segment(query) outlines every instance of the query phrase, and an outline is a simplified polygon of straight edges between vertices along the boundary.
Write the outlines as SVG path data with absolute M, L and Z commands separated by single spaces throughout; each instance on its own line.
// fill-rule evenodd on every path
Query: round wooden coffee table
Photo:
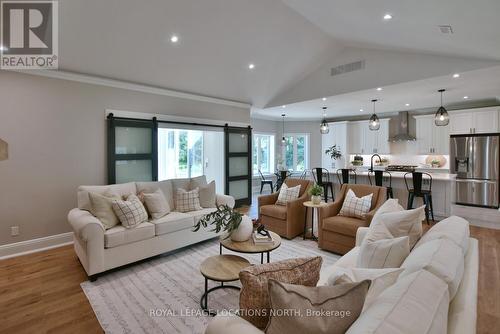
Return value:
M 267 263 L 271 262 L 270 261 L 270 252 L 278 248 L 281 244 L 281 237 L 277 234 L 269 230 L 269 232 L 274 242 L 271 244 L 255 244 L 252 237 L 248 241 L 239 242 L 233 241 L 228 237 L 220 237 L 220 254 L 222 254 L 222 249 L 225 248 L 232 251 L 242 253 L 252 254 L 261 253 L 261 264 L 264 263 L 264 253 L 268 254 L 267 255 Z
M 205 286 L 204 293 L 200 300 L 200 305 L 202 309 L 206 311 L 211 315 L 215 315 L 217 313 L 208 309 L 208 294 L 215 290 L 225 288 L 240 290 L 240 287 L 231 285 L 224 285 L 224 282 L 230 282 L 239 280 L 239 272 L 246 267 L 250 266 L 250 262 L 244 258 L 236 255 L 217 255 L 206 258 L 200 265 L 200 271 L 205 279 Z M 208 279 L 220 283 L 220 285 L 208 289 Z

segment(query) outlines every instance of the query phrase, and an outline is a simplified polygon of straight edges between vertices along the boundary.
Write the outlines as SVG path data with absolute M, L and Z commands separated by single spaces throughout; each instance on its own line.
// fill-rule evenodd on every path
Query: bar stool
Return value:
M 434 217 L 433 211 L 432 196 L 432 177 L 429 173 L 415 172 L 410 172 L 405 174 L 404 175 L 404 179 L 408 192 L 408 203 L 407 208 L 408 210 L 413 208 L 413 201 L 415 197 L 421 197 L 425 205 L 425 214 L 427 223 L 429 224 L 429 210 L 432 217 L 432 221 L 435 222 Z M 429 180 L 429 189 L 423 189 L 422 186 L 423 180 Z M 412 178 L 412 184 L 413 188 L 410 187 L 408 180 L 410 174 Z
M 374 171 L 369 171 L 368 174 L 368 178 L 370 185 L 373 185 L 373 182 L 376 186 L 385 187 L 386 187 L 387 191 L 387 199 L 391 198 L 395 198 L 393 197 L 392 182 L 392 176 L 390 172 L 380 170 L 376 170 Z M 384 175 L 388 175 L 388 184 L 384 185 Z M 374 182 L 372 181 L 373 176 L 374 178 Z
M 271 193 L 272 193 L 274 189 L 273 185 L 273 181 L 270 179 L 266 179 L 262 173 L 260 169 L 258 171 L 260 175 L 261 179 L 261 183 L 260 194 L 262 194 L 263 188 L 265 184 L 269 185 L 271 189 Z
M 324 198 L 325 202 L 328 202 L 328 188 L 329 190 L 330 188 L 332 201 L 335 201 L 334 194 L 333 182 L 330 179 L 330 174 L 328 170 L 324 168 L 316 167 L 317 168 L 313 168 L 313 176 L 316 183 L 323 188 L 324 192 Z
M 306 179 L 307 177 L 307 175 L 309 171 L 306 169 L 301 173 L 301 174 L 299 178 L 302 179 Z
M 353 175 L 354 175 L 354 184 L 357 184 L 357 175 L 355 170 L 351 169 L 344 168 L 342 169 L 337 169 L 336 173 L 340 185 L 346 184 L 350 183 L 350 176 Z

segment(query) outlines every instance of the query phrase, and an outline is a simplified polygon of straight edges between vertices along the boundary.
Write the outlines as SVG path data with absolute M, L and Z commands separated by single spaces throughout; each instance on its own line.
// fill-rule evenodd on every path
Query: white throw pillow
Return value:
M 349 189 L 346 195 L 341 209 L 338 215 L 350 217 L 364 218 L 366 214 L 370 211 L 373 194 L 371 194 L 358 198 L 353 191 Z
M 425 243 L 432 240 L 439 239 L 448 239 L 452 241 L 459 246 L 462 250 L 464 255 L 467 253 L 468 249 L 470 233 L 468 221 L 460 217 L 452 216 L 437 223 L 428 230 L 416 244 L 415 248 L 419 247 Z
M 439 278 L 424 269 L 402 278 L 399 278 L 397 282 L 382 292 L 369 307 L 365 309 L 345 334 L 391 334 L 395 333 L 414 334 L 440 334 L 447 333 L 449 300 L 447 285 Z
M 114 200 L 119 200 L 122 198 L 117 194 L 108 191 L 103 194 L 101 194 L 90 192 L 88 194 L 90 205 L 90 210 L 93 215 L 100 220 L 103 225 L 105 229 L 109 229 L 119 224 L 119 220 L 113 211 L 112 204 Z
M 422 222 L 425 217 L 425 206 L 410 210 L 405 210 L 399 205 L 394 205 L 394 201 L 386 201 L 387 205 L 384 203 L 375 214 L 373 218 L 364 241 L 373 241 L 390 238 L 408 236 L 410 244 L 410 250 L 415 245 L 422 235 Z
M 151 193 L 143 193 L 142 196 L 145 204 L 150 214 L 153 219 L 157 219 L 162 217 L 169 213 L 171 210 L 167 201 L 163 193 L 159 188 L 155 192 Z
M 372 280 L 364 302 L 363 311 L 371 305 L 375 299 L 377 297 L 387 288 L 395 283 L 403 269 L 399 268 L 372 269 L 362 268 L 344 268 L 338 267 L 334 273 L 329 277 L 327 285 L 333 285 L 338 284 L 360 282 L 364 280 Z
M 409 238 L 405 236 L 400 238 L 385 239 L 374 241 L 364 241 L 360 247 L 357 263 L 357 268 L 399 268 L 410 252 L 409 243 Z
M 424 269 L 434 274 L 448 284 L 450 300 L 454 298 L 462 279 L 464 271 L 464 256 L 461 248 L 451 241 L 447 239 L 438 239 L 429 241 L 419 247 L 414 249 L 400 267 L 404 269 L 401 278 L 419 270 Z
M 178 188 L 176 194 L 176 211 L 181 212 L 188 212 L 201 210 L 203 209 L 200 205 L 199 196 L 199 192 L 198 188 L 190 191 L 187 191 L 181 188 Z
M 215 208 L 217 207 L 216 202 L 216 186 L 215 181 L 211 181 L 208 185 L 202 186 L 199 187 L 199 192 L 200 206 L 204 208 Z
M 126 201 L 122 200 L 112 200 L 112 206 L 113 210 L 122 225 L 126 228 L 131 228 L 143 222 L 147 221 L 148 217 L 146 210 L 143 205 L 139 198 L 136 195 L 132 194 L 127 197 Z
M 276 204 L 279 205 L 286 205 L 287 202 L 297 199 L 299 196 L 301 185 L 298 185 L 294 187 L 290 187 L 290 188 L 284 183 L 283 183 L 280 189 L 280 190 Z

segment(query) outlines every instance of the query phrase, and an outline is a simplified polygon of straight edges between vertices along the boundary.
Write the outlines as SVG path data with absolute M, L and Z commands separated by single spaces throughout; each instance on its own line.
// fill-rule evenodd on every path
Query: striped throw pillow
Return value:
M 114 212 L 123 226 L 126 228 L 131 228 L 143 222 L 147 221 L 148 215 L 144 206 L 138 197 L 134 194 L 131 194 L 127 197 L 126 201 L 122 200 L 112 200 L 112 207 Z
M 339 215 L 344 216 L 350 217 L 363 218 L 369 212 L 371 205 L 373 194 L 371 194 L 358 198 L 353 191 L 349 189 L 346 196 L 341 209 Z
M 283 183 L 280 189 L 280 191 L 276 204 L 279 205 L 286 205 L 287 202 L 297 199 L 299 196 L 301 184 L 294 187 L 290 187 L 290 188 L 285 184 Z
M 195 188 L 194 190 L 188 191 L 178 187 L 176 195 L 176 211 L 181 212 L 188 212 L 202 210 L 200 203 L 199 196 L 199 188 Z

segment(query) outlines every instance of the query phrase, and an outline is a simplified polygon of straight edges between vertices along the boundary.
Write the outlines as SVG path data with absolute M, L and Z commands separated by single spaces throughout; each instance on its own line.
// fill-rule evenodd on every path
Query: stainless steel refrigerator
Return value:
M 456 195 L 455 202 L 458 204 L 483 207 L 495 208 L 499 208 L 499 191 L 500 149 L 500 134 L 488 135 L 481 135 L 452 135 L 450 138 L 450 169 L 452 174 L 456 174 Z

